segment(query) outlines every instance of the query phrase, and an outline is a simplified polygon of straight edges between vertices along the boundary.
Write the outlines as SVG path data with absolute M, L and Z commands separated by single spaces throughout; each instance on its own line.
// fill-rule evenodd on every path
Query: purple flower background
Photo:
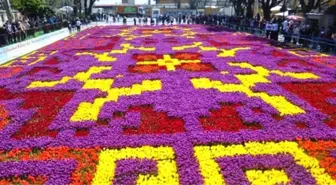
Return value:
M 329 65 L 336 63 L 335 57 L 318 57 L 319 53 L 308 52 L 302 53 L 313 57 L 301 57 L 291 54 L 289 49 L 283 49 L 270 45 L 268 41 L 254 38 L 246 34 L 235 34 L 224 31 L 214 32 L 203 26 L 175 27 L 140 27 L 132 30 L 133 27 L 117 26 L 113 27 L 95 27 L 41 49 L 26 59 L 17 59 L 7 67 L 3 67 L 4 70 L 15 67 L 23 67 L 22 71 L 7 78 L 0 78 L 0 88 L 8 90 L 13 93 L 22 93 L 34 91 L 74 91 L 73 97 L 60 110 L 48 128 L 58 132 L 55 138 L 46 136 L 19 140 L 12 137 L 33 115 L 36 110 L 32 109 L 26 110 L 21 109 L 22 99 L 0 100 L 0 104 L 9 112 L 10 121 L 0 132 L 0 147 L 3 151 L 19 148 L 43 148 L 63 146 L 78 148 L 102 147 L 110 148 L 136 147 L 145 145 L 156 146 L 170 146 L 174 148 L 181 184 L 199 184 L 203 183 L 193 151 L 193 146 L 217 143 L 233 144 L 254 141 L 294 141 L 298 138 L 321 140 L 333 140 L 336 136 L 336 131 L 324 123 L 328 116 L 297 95 L 282 88 L 281 84 L 296 83 L 336 83 L 335 77 L 336 69 Z M 73 122 L 69 120 L 81 102 L 92 102 L 98 97 L 103 97 L 107 95 L 97 90 L 82 89 L 83 83 L 75 80 L 49 88 L 28 89 L 27 86 L 34 81 L 46 81 L 59 80 L 65 76 L 73 76 L 80 72 L 86 71 L 93 66 L 111 66 L 112 70 L 92 75 L 90 79 L 114 79 L 113 87 L 129 87 L 133 84 L 138 84 L 145 80 L 162 80 L 162 89 L 158 91 L 145 92 L 140 95 L 120 97 L 118 101 L 105 103 L 98 116 L 100 120 L 108 120 L 108 124 L 102 126 L 93 121 Z M 270 95 L 281 95 L 307 113 L 283 117 L 280 121 L 273 116 L 279 114 L 277 110 L 259 98 L 251 98 L 241 92 L 223 93 L 216 90 L 195 89 L 189 79 L 194 78 L 206 78 L 232 84 L 241 83 L 234 75 L 256 73 L 252 70 L 231 66 L 228 62 L 247 62 L 255 66 L 262 66 L 269 70 L 280 70 L 284 72 L 310 72 L 320 77 L 319 79 L 301 80 L 271 74 L 268 78 L 271 83 L 258 83 L 252 90 L 256 92 L 264 92 Z M 191 45 L 195 42 L 202 42 L 203 46 L 229 50 L 238 47 L 248 47 L 252 49 L 237 51 L 234 57 L 217 57 L 218 51 L 203 51 L 198 48 L 189 48 L 179 52 L 201 54 L 200 61 L 214 67 L 215 71 L 189 71 L 179 68 L 174 71 L 162 69 L 157 72 L 147 73 L 135 73 L 129 71 L 129 67 L 136 65 L 138 61 L 133 57 L 138 54 L 173 55 L 177 53 L 172 47 Z M 241 168 L 254 169 L 258 165 L 267 168 L 280 168 L 285 170 L 294 183 L 314 184 L 315 180 L 300 166 L 296 165 L 292 158 L 286 155 L 277 156 L 261 156 L 257 158 L 247 156 L 231 159 L 222 158 L 217 161 L 221 166 L 223 177 L 230 171 L 237 171 L 236 176 L 227 177 L 227 184 L 247 181 Z M 140 126 L 141 114 L 127 111 L 130 106 L 151 105 L 156 112 L 165 113 L 169 116 L 183 119 L 184 131 L 173 134 L 142 134 L 128 135 L 123 133 L 124 128 L 136 128 Z M 257 130 L 242 129 L 234 132 L 217 130 L 207 131 L 202 126 L 200 117 L 211 116 L 211 111 L 220 109 L 222 104 L 241 104 L 235 109 L 243 123 L 258 123 L 262 128 Z M 1 177 L 16 174 L 16 167 L 21 172 L 33 168 L 36 173 L 50 176 L 50 184 L 69 184 L 68 179 L 53 174 L 53 169 L 61 170 L 63 174 L 69 174 L 74 167 L 74 161 L 66 161 L 55 164 L 51 162 L 26 163 L 19 165 L 9 162 L 0 164 Z M 117 163 L 132 168 L 116 170 L 120 173 L 153 173 L 157 170 L 155 161 L 133 161 L 125 160 Z M 122 49 L 126 42 L 135 47 L 155 48 L 155 51 L 141 51 L 137 49 L 130 49 L 124 54 L 108 54 L 117 59 L 113 62 L 101 62 L 91 55 L 75 55 L 81 52 L 92 52 L 98 54 Z M 139 37 L 144 30 L 161 29 L 169 28 L 170 33 L 149 34 L 149 37 Z M 38 67 L 47 67 L 56 69 L 60 72 L 56 74 L 46 70 L 42 70 L 32 75 L 26 74 Z M 83 137 L 74 136 L 77 131 L 82 129 L 89 130 L 88 135 Z M 336 106 L 336 97 L 327 97 L 325 104 Z M 113 119 L 113 113 L 126 112 L 124 119 Z M 285 60 L 300 60 L 306 64 L 294 62 L 283 65 L 279 65 Z M 297 128 L 296 122 L 304 122 L 308 128 Z M 124 182 L 134 183 L 136 177 L 128 176 Z M 183 35 L 188 33 L 188 27 L 194 33 L 190 39 Z M 50 65 L 44 62 L 57 58 L 57 63 Z M 315 58 L 325 59 L 326 63 L 315 62 Z M 46 56 L 43 61 L 34 63 L 40 56 Z M 272 55 L 272 52 L 281 53 L 281 56 Z M 252 111 L 257 108 L 261 109 L 259 113 Z M 228 71 L 226 75 L 221 74 L 222 71 Z

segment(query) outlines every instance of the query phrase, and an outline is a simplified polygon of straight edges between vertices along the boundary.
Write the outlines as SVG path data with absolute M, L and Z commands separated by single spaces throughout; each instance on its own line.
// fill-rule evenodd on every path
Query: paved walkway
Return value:
M 22 56 L 27 54 L 58 41 L 67 37 L 71 35 L 70 34 L 67 28 L 62 28 L 64 29 L 59 30 L 46 34 L 42 35 L 38 37 L 27 40 L 13 44 L 0 48 L 0 65 L 8 62 L 14 59 Z M 88 24 L 90 25 L 85 25 L 82 30 L 95 26 L 94 24 Z
M 37 50 L 50 44 L 65 38 L 69 36 L 70 34 L 66 28 L 50 33 L 34 38 L 17 43 L 7 46 L 0 48 L 0 65 L 8 62 L 14 59 L 27 54 L 33 51 Z M 97 26 L 106 26 L 119 25 L 123 25 L 122 19 L 121 19 L 117 22 L 113 23 L 112 21 L 106 22 L 93 22 L 88 25 L 84 26 L 82 30 L 84 30 L 87 28 Z M 128 18 L 127 21 L 127 25 L 134 25 L 133 18 Z M 139 27 L 138 22 L 138 18 L 137 20 L 137 24 Z M 109 18 L 110 21 L 113 18 Z M 176 23 L 172 24 L 176 26 Z M 158 25 L 161 25 L 161 21 L 160 24 Z M 149 25 L 151 24 L 146 24 Z

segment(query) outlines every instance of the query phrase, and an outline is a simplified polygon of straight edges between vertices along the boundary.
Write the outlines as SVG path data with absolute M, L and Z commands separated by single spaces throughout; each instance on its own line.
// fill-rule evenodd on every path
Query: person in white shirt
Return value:
M 81 28 L 81 22 L 78 18 L 76 22 L 77 32 L 80 32 Z
M 300 29 L 298 25 L 294 25 L 293 37 L 293 41 L 294 45 L 296 45 L 299 39 L 300 33 Z

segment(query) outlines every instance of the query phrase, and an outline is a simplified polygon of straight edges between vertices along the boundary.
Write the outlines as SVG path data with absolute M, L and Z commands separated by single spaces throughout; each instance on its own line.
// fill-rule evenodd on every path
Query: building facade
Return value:
M 178 1 L 180 1 L 181 7 L 182 8 L 189 8 L 189 0 L 157 0 L 156 3 L 156 7 L 159 8 L 178 8 Z
M 134 15 L 135 14 L 137 13 L 137 10 L 134 10 L 138 8 L 140 3 L 139 2 L 138 0 L 98 0 L 100 1 L 96 1 L 93 7 L 93 13 L 115 14 L 119 14 L 120 9 L 125 9 L 123 10 L 131 11 L 132 9 L 132 12 L 135 11 Z M 141 2 L 143 2 L 142 0 Z
M 190 8 L 190 0 L 156 0 L 156 7 L 161 8 L 178 8 L 178 6 L 179 2 L 181 6 L 179 7 L 183 9 Z M 218 4 L 223 1 L 215 0 L 199 0 L 198 3 L 198 7 L 196 8 L 200 8 L 204 9 L 206 7 L 217 7 Z
M 0 26 L 2 25 L 8 20 L 7 15 L 5 9 L 5 3 L 4 1 L 6 0 L 0 0 Z
M 7 2 L 10 7 L 9 0 L 4 0 L 0 0 L 0 25 L 1 27 L 4 23 L 5 24 L 6 21 L 10 19 L 8 17 L 7 15 L 5 1 L 7 1 Z M 13 14 L 13 19 L 18 19 L 20 17 L 20 13 L 19 12 L 15 10 L 11 10 L 12 16 Z

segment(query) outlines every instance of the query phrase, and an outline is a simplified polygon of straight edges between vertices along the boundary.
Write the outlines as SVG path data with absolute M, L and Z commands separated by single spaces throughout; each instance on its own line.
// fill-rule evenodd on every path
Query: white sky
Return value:
M 122 2 L 121 4 L 122 0 L 97 0 L 95 4 L 97 5 L 108 4 L 120 4 L 118 5 L 122 4 Z M 135 3 L 136 5 L 141 4 L 139 5 L 144 4 L 148 4 L 148 0 L 135 0 Z M 151 4 L 155 3 L 154 2 L 154 0 L 151 0 Z

